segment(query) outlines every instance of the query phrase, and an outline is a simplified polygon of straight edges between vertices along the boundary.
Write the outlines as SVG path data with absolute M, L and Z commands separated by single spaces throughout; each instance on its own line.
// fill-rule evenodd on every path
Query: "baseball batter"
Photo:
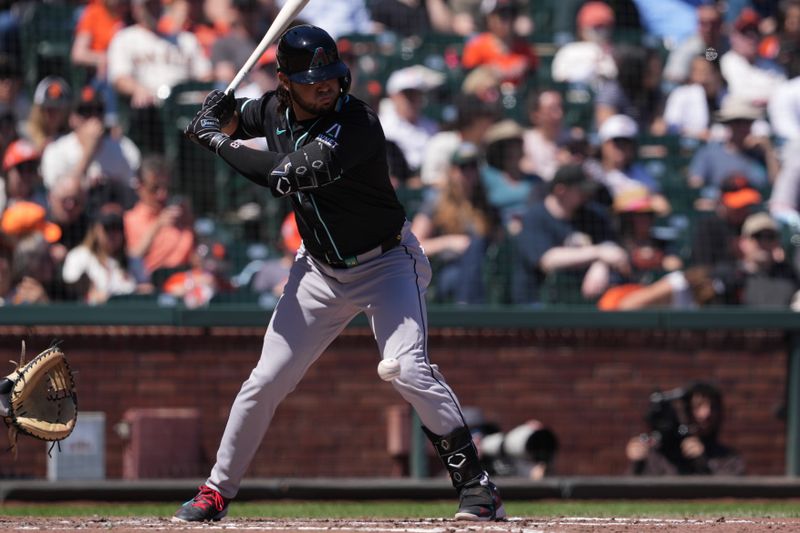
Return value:
M 246 178 L 291 201 L 303 241 L 295 259 L 285 290 L 274 311 L 265 336 L 260 359 L 234 401 L 211 474 L 196 496 L 177 511 L 173 520 L 188 521 L 218 520 L 224 517 L 261 442 L 279 403 L 294 389 L 308 368 L 357 314 L 366 313 L 383 360 L 379 373 L 413 406 L 450 475 L 459 496 L 458 520 L 503 520 L 505 513 L 497 489 L 482 469 L 457 398 L 428 356 L 425 293 L 431 277 L 430 265 L 410 227 L 388 177 L 384 134 L 375 112 L 348 92 L 351 75 L 330 35 L 318 27 L 303 25 L 289 29 L 279 40 L 277 51 L 279 88 L 256 99 L 234 99 L 220 91 L 212 91 L 185 133 L 200 145 L 212 150 Z M 270 151 L 252 150 L 236 140 L 265 136 Z

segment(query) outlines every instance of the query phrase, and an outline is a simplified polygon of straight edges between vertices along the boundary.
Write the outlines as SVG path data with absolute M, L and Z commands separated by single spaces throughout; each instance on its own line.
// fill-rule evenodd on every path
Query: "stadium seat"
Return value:
M 500 240 L 491 244 L 487 251 L 484 266 L 484 276 L 486 287 L 487 303 L 500 305 L 512 303 L 512 274 L 514 266 L 514 259 L 515 249 L 512 238 L 504 235 Z
M 229 181 L 228 177 L 223 171 L 222 163 L 212 154 L 206 150 L 202 150 L 183 135 L 183 130 L 195 115 L 208 92 L 213 89 L 213 84 L 204 82 L 186 82 L 175 86 L 163 103 L 161 114 L 164 126 L 164 154 L 168 160 L 172 162 L 176 178 L 174 182 L 178 190 L 190 198 L 195 214 L 202 214 L 219 212 L 220 205 L 226 197 L 223 191 L 217 191 L 218 185 L 226 185 Z
M 73 3 L 61 2 L 27 2 L 21 12 L 20 37 L 25 85 L 32 91 L 40 79 L 47 75 L 58 75 L 68 80 L 72 80 L 72 76 L 70 56 L 75 24 L 76 7 Z

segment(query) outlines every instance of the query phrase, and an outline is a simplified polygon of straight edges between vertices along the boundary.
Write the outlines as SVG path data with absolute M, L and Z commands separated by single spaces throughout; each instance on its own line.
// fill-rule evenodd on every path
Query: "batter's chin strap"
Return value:
M 443 436 L 436 435 L 423 426 L 423 430 L 433 444 L 444 465 L 447 469 L 454 487 L 459 492 L 463 486 L 485 474 L 480 462 L 469 428 L 465 426 L 455 430 L 448 434 Z

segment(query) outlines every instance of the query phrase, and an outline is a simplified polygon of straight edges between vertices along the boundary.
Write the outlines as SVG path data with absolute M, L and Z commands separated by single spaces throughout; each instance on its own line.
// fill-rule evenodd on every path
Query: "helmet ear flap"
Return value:
M 342 96 L 347 95 L 351 86 L 352 78 L 349 68 L 348 67 L 346 75 L 340 78 L 339 77 L 340 85 L 340 92 Z

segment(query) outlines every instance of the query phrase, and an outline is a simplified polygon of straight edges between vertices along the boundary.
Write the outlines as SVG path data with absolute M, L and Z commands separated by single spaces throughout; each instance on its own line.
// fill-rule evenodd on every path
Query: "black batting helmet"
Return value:
M 335 41 L 327 32 L 318 27 L 310 25 L 298 25 L 286 31 L 279 40 L 277 51 L 278 72 L 284 73 L 294 82 L 308 84 L 336 78 L 340 80 L 342 94 L 346 93 L 350 84 L 350 72 L 345 63 L 341 61 Z

